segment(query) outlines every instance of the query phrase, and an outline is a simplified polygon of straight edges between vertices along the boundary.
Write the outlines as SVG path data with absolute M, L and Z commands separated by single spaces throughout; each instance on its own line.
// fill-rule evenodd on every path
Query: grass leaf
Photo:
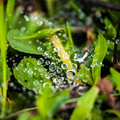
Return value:
M 117 86 L 117 88 L 119 91 L 120 93 L 120 73 L 114 69 L 112 68 L 110 68 L 110 71 Z
M 80 65 L 81 68 L 77 74 L 77 78 L 78 77 L 84 82 L 86 78 L 87 82 L 85 82 L 91 85 L 95 84 L 93 82 L 92 75 L 90 69 L 83 64 Z
M 101 66 L 107 52 L 107 43 L 104 37 L 101 33 L 99 33 L 97 47 L 96 45 L 95 51 L 94 58 L 93 56 L 92 64 L 93 68 L 92 66 L 92 76 L 94 80 L 94 84 L 97 84 L 97 80 L 101 77 Z
M 36 60 L 37 59 L 26 58 L 25 60 L 24 58 L 14 70 L 14 74 L 16 79 L 17 79 L 19 83 L 26 87 L 26 88 L 31 89 L 38 93 L 41 93 L 44 86 L 48 84 L 49 85 L 51 86 L 51 83 L 49 74 L 47 73 L 47 69 L 45 69 L 43 65 L 41 65 L 40 61 Z
M 38 101 L 37 99 L 37 103 L 38 109 L 40 113 L 44 118 L 47 117 L 52 118 L 57 111 L 61 106 L 69 97 L 69 90 L 67 89 L 61 92 L 57 95 L 54 96 L 54 95 L 51 90 L 50 88 L 45 88 L 45 89 L 42 96 L 39 96 Z M 52 97 L 51 95 L 52 93 Z
M 80 98 L 78 101 L 77 106 L 74 110 L 73 112 L 70 120 L 85 120 L 90 112 L 94 106 L 94 103 L 99 91 L 100 90 L 96 87 L 94 85 L 86 94 L 81 97 Z

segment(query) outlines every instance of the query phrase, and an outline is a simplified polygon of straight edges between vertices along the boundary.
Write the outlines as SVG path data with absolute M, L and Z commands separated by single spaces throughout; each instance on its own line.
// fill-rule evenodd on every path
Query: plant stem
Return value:
M 34 108 L 29 108 L 21 110 L 15 113 L 11 114 L 6 117 L 4 118 L 6 119 L 10 119 L 8 118 L 12 119 L 10 118 L 20 115 L 22 113 L 27 112 L 33 110 L 38 109 L 38 107 L 32 107 Z
M 104 8 L 113 10 L 118 11 L 120 11 L 120 6 L 115 4 L 104 2 L 96 0 L 85 0 L 86 3 L 90 3 L 96 6 L 99 6 Z
M 1 51 L 2 61 L 3 75 L 3 95 L 2 108 L 1 106 L 2 110 L 2 115 L 5 115 L 6 104 L 7 90 L 6 74 L 6 28 L 5 30 L 6 26 L 5 28 L 4 12 L 4 6 L 3 1 L 5 0 L 0 0 L 0 39 Z
M 113 63 L 116 64 L 117 62 L 117 43 L 118 45 L 117 41 L 119 36 L 120 24 L 120 18 L 119 21 L 117 32 L 114 44 L 114 48 L 113 59 Z

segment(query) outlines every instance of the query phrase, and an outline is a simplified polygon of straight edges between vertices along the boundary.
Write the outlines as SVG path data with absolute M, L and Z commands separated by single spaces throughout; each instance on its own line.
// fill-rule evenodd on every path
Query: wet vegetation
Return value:
M 119 120 L 120 118 L 120 65 L 120 37 L 119 33 L 120 25 L 120 0 L 112 1 L 114 0 L 63 0 L 0 0 L 0 119 L 11 120 Z

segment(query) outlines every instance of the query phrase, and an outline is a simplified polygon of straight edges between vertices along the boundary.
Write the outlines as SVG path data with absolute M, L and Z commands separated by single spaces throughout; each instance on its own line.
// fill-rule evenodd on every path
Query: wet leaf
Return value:
M 44 118 L 47 117 L 52 118 L 57 111 L 61 106 L 69 97 L 69 90 L 67 89 L 59 93 L 57 94 L 59 95 L 55 95 L 55 93 L 53 93 L 53 91 L 49 88 L 45 88 L 42 96 L 39 96 L 38 101 L 37 99 L 37 103 L 38 109 L 40 113 Z
M 49 74 L 47 73 L 47 69 L 45 69 L 43 65 L 41 65 L 40 61 L 35 59 L 27 58 L 25 59 L 23 59 L 14 70 L 14 73 L 15 77 L 18 81 L 18 82 L 27 88 L 33 90 L 38 93 L 41 93 L 44 86 L 47 85 L 51 86 L 51 83 Z
M 85 120 L 86 119 L 88 115 L 91 111 L 94 106 L 94 103 L 99 91 L 100 90 L 96 87 L 94 86 L 86 93 L 84 93 L 86 94 L 81 97 L 80 98 L 78 101 L 77 106 L 74 110 L 73 112 L 70 120 Z
M 0 88 L 2 85 L 1 86 L 3 79 L 3 73 L 2 64 L 2 60 L 0 58 Z M 5 78 L 8 80 L 10 80 L 10 77 L 12 73 L 11 73 L 9 68 L 6 64 L 7 77 Z
M 107 43 L 104 37 L 101 33 L 99 33 L 97 47 L 96 45 L 95 52 L 92 62 L 92 76 L 94 80 L 94 84 L 97 84 L 97 82 L 101 75 L 101 66 L 107 51 Z
M 114 69 L 112 68 L 110 68 L 110 71 L 117 86 L 117 88 L 119 91 L 120 93 L 120 73 Z
M 84 82 L 85 78 L 87 81 L 85 82 L 91 85 L 95 84 L 93 82 L 92 75 L 90 70 L 91 69 L 87 67 L 83 64 L 80 65 L 81 68 L 77 74 L 77 78 L 78 76 L 84 83 L 85 81 Z
M 47 49 L 45 45 L 43 44 L 45 44 L 45 40 L 42 39 L 46 37 L 47 37 L 54 32 L 58 30 L 61 30 L 59 29 L 46 29 L 36 32 L 34 35 L 30 36 L 28 36 L 30 35 L 24 32 L 19 31 L 21 30 L 14 29 L 16 30 L 12 29 L 13 30 L 9 31 L 8 36 L 7 35 L 8 40 L 13 48 L 19 51 L 27 53 L 36 54 L 43 54 Z M 41 41 L 42 40 L 42 43 Z
M 23 113 L 19 116 L 17 120 L 26 120 L 30 119 L 30 113 L 26 112 Z
M 24 40 L 18 39 L 14 39 L 14 37 L 28 36 L 29 35 L 25 33 L 18 30 L 11 30 L 8 34 L 8 40 L 13 48 L 19 51 L 27 53 L 38 54 L 42 54 L 45 52 L 42 50 L 45 50 L 44 46 L 39 44 L 39 42 L 38 44 L 39 40 L 38 41 L 37 43 L 35 38 L 33 41 L 33 39 L 31 40 L 28 39 Z M 31 41 L 31 45 L 30 43 Z
M 105 24 L 107 28 L 107 31 L 109 35 L 115 38 L 116 34 L 116 32 L 115 28 L 109 19 L 106 17 L 105 20 Z

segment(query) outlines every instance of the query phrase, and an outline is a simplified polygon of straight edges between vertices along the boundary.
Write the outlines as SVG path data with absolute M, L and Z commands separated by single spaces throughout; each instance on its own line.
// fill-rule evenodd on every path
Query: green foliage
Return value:
M 109 19 L 106 17 L 105 20 L 105 24 L 107 28 L 108 35 L 109 35 L 115 38 L 116 34 L 116 32 L 115 28 Z
M 103 120 L 103 118 L 101 114 L 101 110 L 98 108 L 93 108 L 92 113 L 91 120 Z
M 11 29 L 13 30 L 9 31 L 8 36 L 8 40 L 13 48 L 18 50 L 22 52 L 36 54 L 43 54 L 48 49 L 50 45 L 44 42 L 46 42 L 46 40 L 42 41 L 38 39 L 40 39 L 44 38 L 45 40 L 45 37 L 49 36 L 49 35 L 58 30 L 59 29 L 46 29 L 39 31 L 35 34 L 31 36 L 28 36 L 28 34 L 19 30 L 15 29 L 17 30 Z M 47 44 L 47 46 L 45 45 Z
M 97 43 L 98 41 L 96 48 L 95 47 L 95 52 L 92 62 L 92 76 L 94 80 L 94 84 L 97 84 L 97 80 L 101 77 L 101 66 L 107 52 L 107 43 L 105 39 L 101 33 L 99 33 L 98 39 Z
M 44 86 L 45 88 L 45 85 L 50 85 L 51 87 L 51 83 L 49 74 L 47 72 L 47 68 L 46 70 L 42 64 L 41 66 L 41 62 L 39 60 L 28 58 L 25 59 L 24 58 L 14 70 L 14 74 L 16 79 L 17 79 L 19 83 L 26 87 L 26 88 L 31 89 L 38 93 L 41 93 Z
M 67 90 L 67 89 L 61 92 L 57 95 L 48 87 L 45 87 L 45 88 L 42 95 L 40 95 L 37 101 L 37 104 L 39 112 L 40 112 L 41 116 L 43 116 L 43 118 L 47 118 L 45 117 L 52 118 L 54 116 L 57 111 L 61 106 L 69 97 L 69 90 Z
M 0 87 L 2 87 L 3 81 L 3 70 L 2 65 L 3 67 L 2 62 L 2 60 L 0 58 Z M 6 78 L 8 80 L 10 80 L 10 77 L 12 73 L 11 74 L 10 69 L 6 64 L 6 75 L 7 73 Z
M 30 118 L 30 113 L 26 112 L 25 112 L 19 116 L 17 120 L 29 120 Z
M 67 28 L 70 41 L 71 45 L 74 46 L 74 45 L 72 37 L 70 28 L 68 22 L 65 24 L 67 24 Z
M 119 91 L 120 93 L 120 78 L 119 80 L 120 76 L 120 73 L 115 70 L 116 69 L 110 68 L 110 71 L 117 86 L 117 88 Z
M 91 85 L 95 84 L 93 82 L 92 75 L 90 70 L 91 69 L 87 67 L 83 64 L 81 64 L 80 67 L 80 69 L 78 73 L 77 72 L 77 77 L 79 77 L 84 83 L 84 81 L 89 84 Z M 86 80 L 87 78 L 87 82 Z
M 87 93 L 84 93 L 86 94 L 81 97 L 80 98 L 78 101 L 77 106 L 73 112 L 70 120 L 85 120 L 88 116 L 88 115 L 91 111 L 94 105 L 94 103 L 99 91 L 98 88 L 97 89 L 94 85 Z
M 23 40 L 19 39 L 15 39 L 14 37 L 23 37 L 29 35 L 25 33 L 18 30 L 11 29 L 13 30 L 9 31 L 8 36 L 8 40 L 13 48 L 22 52 L 36 54 L 42 54 L 45 52 L 42 50 L 46 50 L 44 46 L 40 44 L 37 43 L 41 41 L 38 40 L 36 43 L 36 39 L 30 39 L 32 40 L 27 39 Z
M 6 14 L 8 20 L 7 20 L 8 22 L 8 26 L 11 26 L 12 24 L 13 12 L 14 8 L 15 0 L 9 0 L 7 3 Z
M 104 114 L 105 117 L 105 114 L 109 113 L 107 114 L 112 114 L 116 115 L 120 120 L 120 113 L 117 111 L 113 109 L 109 109 L 105 110 L 103 114 Z

